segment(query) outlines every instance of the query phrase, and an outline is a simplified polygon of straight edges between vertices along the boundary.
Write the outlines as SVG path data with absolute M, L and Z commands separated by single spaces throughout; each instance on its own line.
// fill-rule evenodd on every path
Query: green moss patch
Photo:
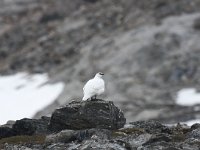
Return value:
M 170 137 L 172 137 L 172 141 L 175 142 L 179 142 L 184 141 L 186 137 L 184 136 L 186 135 L 179 133 L 181 134 L 175 134 Z
M 140 134 L 145 133 L 145 130 L 141 128 L 127 128 L 125 129 L 121 129 L 120 132 L 123 132 L 127 134 Z
M 46 136 L 44 135 L 39 135 L 29 136 L 24 135 L 20 136 L 15 136 L 1 139 L 0 142 L 0 148 L 2 148 L 3 147 L 5 143 L 12 144 L 44 144 Z
M 141 128 L 125 128 L 127 129 L 116 130 L 118 131 L 113 131 L 112 134 L 113 137 L 120 136 L 125 136 L 131 134 L 140 134 L 145 133 L 145 130 Z

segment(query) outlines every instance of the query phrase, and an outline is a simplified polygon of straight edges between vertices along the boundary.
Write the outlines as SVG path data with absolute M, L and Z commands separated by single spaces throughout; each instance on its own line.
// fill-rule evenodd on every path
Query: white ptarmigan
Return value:
M 105 88 L 105 84 L 103 79 L 102 78 L 104 74 L 100 72 L 96 74 L 94 78 L 89 80 L 85 85 L 83 88 L 83 93 L 84 95 L 82 100 L 85 101 L 91 98 L 91 99 L 95 98 L 95 100 L 97 96 L 102 94 L 103 92 L 104 94 Z

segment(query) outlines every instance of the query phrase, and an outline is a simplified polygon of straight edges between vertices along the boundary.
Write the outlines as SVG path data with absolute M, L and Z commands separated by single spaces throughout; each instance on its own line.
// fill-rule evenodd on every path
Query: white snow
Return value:
M 200 119 L 192 119 L 194 120 L 189 120 L 184 122 L 180 122 L 180 124 L 186 124 L 187 126 L 191 126 L 196 123 L 200 123 Z M 163 124 L 170 127 L 175 126 L 178 124 L 176 123 L 172 124 Z
M 197 120 L 191 120 L 184 122 L 181 123 L 186 124 L 189 126 L 191 126 L 196 123 L 200 123 L 200 119 L 195 119 Z
M 178 105 L 188 106 L 192 106 L 198 104 L 200 104 L 200 93 L 197 93 L 196 89 L 194 88 L 186 88 L 181 90 L 177 93 L 177 97 L 176 102 Z
M 45 84 L 48 80 L 48 75 L 46 74 L 37 74 L 31 75 L 27 73 L 18 73 L 14 75 L 4 76 L 0 76 L 0 124 L 4 124 L 9 120 L 16 120 L 21 119 L 26 117 L 31 118 L 35 113 L 54 101 L 59 95 L 62 91 L 64 87 L 64 84 L 60 82 L 61 83 L 51 84 Z

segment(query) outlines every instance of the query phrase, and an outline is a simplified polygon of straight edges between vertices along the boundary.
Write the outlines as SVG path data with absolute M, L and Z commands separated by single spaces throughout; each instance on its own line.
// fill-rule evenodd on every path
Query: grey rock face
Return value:
M 9 143 L 1 144 L 3 139 L 0 139 L 0 148 L 11 150 L 16 149 L 26 149 L 30 150 L 43 149 L 50 150 L 54 149 L 80 150 L 141 150 L 154 150 L 158 149 L 165 150 L 182 150 L 180 149 L 189 150 L 199 150 L 200 148 L 199 128 L 190 127 L 185 125 L 178 124 L 175 126 L 166 126 L 157 121 L 150 120 L 152 121 L 144 121 L 132 122 L 131 124 L 127 124 L 124 128 L 121 128 L 117 130 L 99 129 L 95 128 L 82 130 L 63 130 L 60 132 L 47 135 L 45 141 L 38 143 L 25 142 L 21 141 L 17 144 Z
M 83 141 L 87 139 L 100 140 L 104 139 L 109 139 L 111 136 L 111 131 L 107 129 L 100 129 L 92 128 L 94 129 L 78 130 L 63 130 L 60 132 L 53 134 L 51 134 L 47 136 L 45 141 L 47 144 L 58 143 L 68 143 L 74 141 L 82 142 Z
M 159 133 L 163 132 L 168 133 L 170 132 L 169 128 L 165 126 L 159 122 L 157 121 L 150 120 L 148 121 L 138 121 L 129 123 L 133 126 L 132 127 L 136 128 L 140 128 L 144 129 L 147 133 Z
M 62 131 L 56 134 L 51 134 L 47 136 L 45 142 L 48 143 L 53 143 L 64 142 L 62 143 L 66 142 L 70 142 L 69 141 L 73 136 L 75 133 L 75 131 L 71 130 L 62 130 Z
M 8 127 L 0 127 L 0 140 L 2 138 L 9 137 L 15 135 L 12 129 Z
M 15 124 L 14 124 L 12 128 L 13 132 L 17 135 L 26 135 L 41 134 L 45 134 L 49 131 L 47 131 L 47 126 L 49 122 L 49 118 L 47 117 L 43 117 L 40 119 L 30 119 L 26 118 L 19 120 L 17 120 Z
M 194 130 L 189 133 L 188 136 L 193 138 L 200 139 L 200 128 L 198 128 Z
M 12 128 L 12 127 L 15 122 L 16 121 L 10 120 L 8 121 L 7 122 L 7 123 L 3 125 L 0 126 L 1 127 L 7 127 Z
M 53 113 L 51 117 L 49 128 L 50 130 L 55 131 L 60 131 L 66 129 L 85 129 L 94 128 L 113 129 L 118 129 L 123 127 L 126 121 L 123 114 L 121 110 L 116 107 L 111 101 L 97 100 L 93 101 L 73 102 L 66 106 L 62 108 L 56 109 Z

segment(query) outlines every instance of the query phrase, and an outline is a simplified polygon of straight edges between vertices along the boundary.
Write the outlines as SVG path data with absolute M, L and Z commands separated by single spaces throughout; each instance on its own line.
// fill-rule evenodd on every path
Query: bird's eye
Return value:
M 103 75 L 105 74 L 100 72 L 100 73 L 98 74 Z

